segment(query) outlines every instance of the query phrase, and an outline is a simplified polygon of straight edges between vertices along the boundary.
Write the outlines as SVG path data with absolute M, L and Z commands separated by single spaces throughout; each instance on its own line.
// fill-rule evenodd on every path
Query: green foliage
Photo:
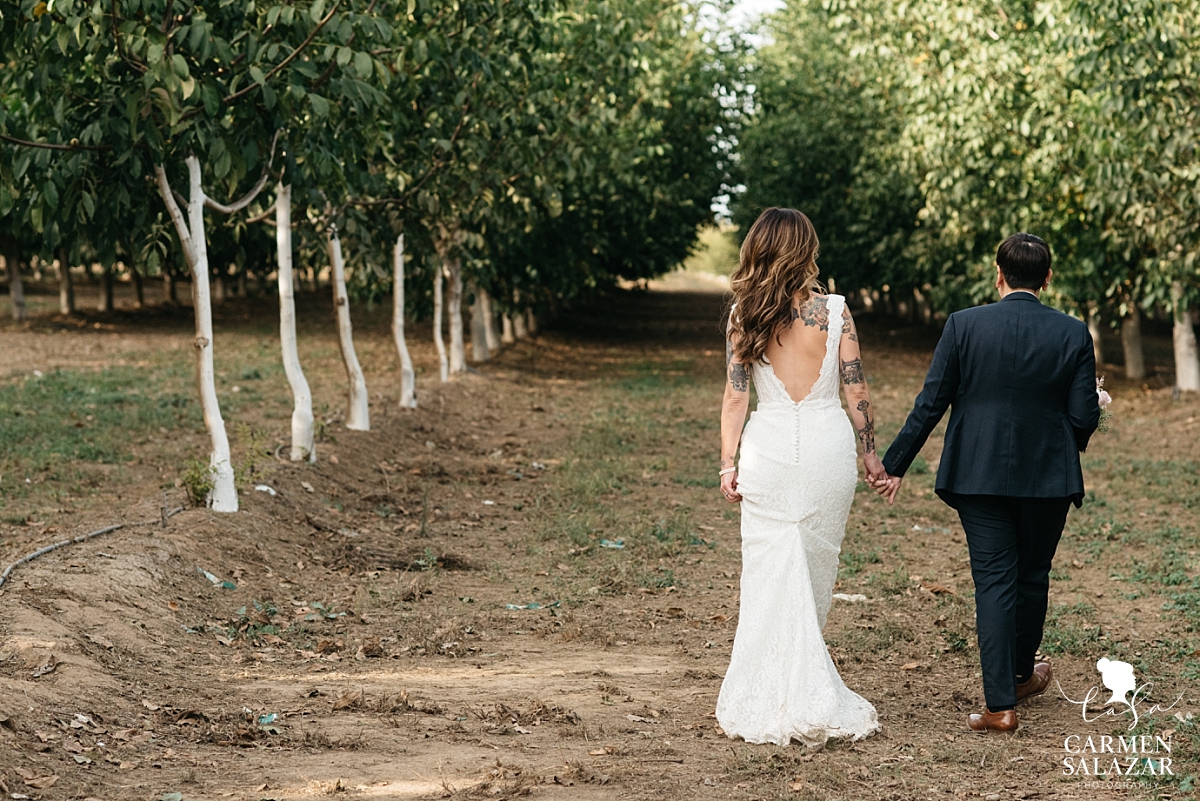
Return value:
M 269 460 L 272 455 L 272 437 L 268 431 L 251 427 L 239 422 L 235 427 L 236 438 L 244 445 L 245 451 L 244 461 L 234 467 L 235 481 L 239 489 L 244 489 L 264 473 L 264 465 L 269 464 Z
M 202 506 L 206 504 L 215 484 L 215 471 L 210 462 L 192 459 L 184 461 L 184 471 L 181 476 L 181 482 L 194 506 Z
M 19 239 L 18 250 L 112 263 L 118 259 L 148 274 L 179 270 L 175 235 L 148 177 L 161 164 L 179 189 L 185 156 L 196 155 L 203 168 L 205 193 L 219 199 L 238 197 L 265 168 L 292 186 L 300 263 L 324 263 L 324 238 L 334 225 L 345 244 L 351 285 L 360 296 L 379 300 L 390 287 L 387 255 L 397 233 L 407 233 L 413 278 L 427 278 L 446 258 L 461 258 L 468 278 L 489 289 L 502 305 L 557 305 L 616 280 L 657 275 L 686 258 L 713 197 L 727 185 L 736 115 L 727 101 L 741 51 L 736 41 L 701 30 L 695 7 L 645 0 L 469 0 L 449 5 L 431 0 L 357 0 L 205 4 L 190 0 L 135 0 L 127 3 L 23 0 L 0 13 L 0 134 L 12 145 L 0 157 L 0 234 Z M 222 278 L 273 267 L 273 240 L 266 227 L 246 221 L 266 210 L 266 200 L 210 229 L 210 269 Z M 408 296 L 418 313 L 428 307 L 428 281 L 415 281 Z
M 1055 251 L 1055 279 L 1047 298 L 1069 311 L 1103 310 L 1112 319 L 1134 309 L 1188 307 L 1200 297 L 1200 278 L 1194 264 L 1200 217 L 1195 177 L 1200 171 L 1194 91 L 1200 42 L 1190 4 L 1147 0 L 1115 5 L 1094 0 L 1057 0 L 1000 5 L 984 0 L 948 4 L 935 0 L 898 4 L 877 0 L 799 0 L 768 19 L 767 30 L 774 42 L 759 53 L 750 78 L 757 87 L 752 119 L 741 138 L 747 190 L 735 203 L 735 219 L 745 227 L 765 205 L 791 205 L 810 213 L 823 240 L 822 272 L 837 279 L 839 291 L 875 290 L 903 300 L 919 290 L 942 313 L 991 298 L 995 247 L 1007 235 L 1024 229 L 1043 235 Z M 1182 285 L 1182 298 L 1170 298 L 1172 282 Z

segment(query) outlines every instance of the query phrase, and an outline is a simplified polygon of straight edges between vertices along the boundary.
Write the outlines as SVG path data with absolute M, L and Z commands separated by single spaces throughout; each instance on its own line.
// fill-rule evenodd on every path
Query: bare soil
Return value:
M 234 453 L 246 475 L 240 513 L 222 516 L 187 504 L 182 464 L 205 453 L 204 428 L 193 423 L 130 442 L 128 459 L 116 465 L 75 464 L 76 472 L 1 476 L 0 568 L 44 544 L 123 522 L 127 528 L 57 550 L 17 569 L 0 592 L 0 788 L 11 798 L 196 799 L 372 798 L 717 799 L 839 799 L 1183 797 L 1196 770 L 1192 724 L 1169 716 L 1195 710 L 1200 687 L 1193 603 L 1200 480 L 1194 459 L 1200 402 L 1173 398 L 1161 380 L 1134 387 L 1108 369 L 1118 417 L 1086 457 L 1091 499 L 1072 515 L 1056 564 L 1046 648 L 1062 691 L 1076 699 L 1101 681 L 1093 663 L 1103 655 L 1130 660 L 1157 700 L 1179 704 L 1137 730 L 1174 734 L 1173 777 L 1133 780 L 1132 789 L 1087 786 L 1063 771 L 1065 737 L 1125 733 L 1123 718 L 1086 722 L 1056 688 L 1020 708 L 1022 728 L 1013 738 L 967 732 L 964 716 L 981 708 L 970 574 L 958 519 L 932 493 L 941 433 L 924 451 L 930 471 L 912 475 L 892 509 L 862 488 L 848 525 L 839 591 L 867 600 L 835 603 L 825 637 L 847 683 L 876 704 L 885 727 L 882 735 L 816 750 L 754 746 L 726 739 L 712 715 L 738 617 L 738 518 L 715 490 L 719 396 L 723 374 L 719 293 L 667 289 L 629 293 L 575 312 L 448 385 L 440 385 L 427 333 L 414 334 L 420 409 L 397 408 L 398 376 L 384 309 L 356 309 L 357 340 L 372 394 L 372 432 L 349 432 L 339 425 L 344 381 L 328 302 L 303 296 L 301 353 L 325 426 L 315 465 L 279 460 L 290 404 L 278 361 L 275 306 L 268 300 L 230 300 L 218 311 L 217 360 L 229 424 L 242 423 Z M 9 386 L 55 368 L 88 371 L 120 364 L 145 370 L 147 381 L 190 381 L 190 317 L 161 308 L 62 318 L 48 314 L 0 329 L 0 375 Z M 895 435 L 920 385 L 937 333 L 867 316 L 859 322 L 883 443 Z M 186 508 L 161 525 L 161 509 Z

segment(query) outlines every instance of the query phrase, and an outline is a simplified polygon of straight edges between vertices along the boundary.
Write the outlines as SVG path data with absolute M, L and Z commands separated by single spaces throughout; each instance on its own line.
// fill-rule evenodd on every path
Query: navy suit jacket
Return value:
M 1085 323 L 1042 304 L 1034 294 L 1017 291 L 997 303 L 956 312 L 950 316 L 935 352 L 922 390 L 904 426 L 882 461 L 890 475 L 903 476 L 949 406 L 951 410 L 935 490 L 946 501 L 949 494 L 1042 498 L 1071 498 L 1078 507 L 1085 491 L 1079 456 L 1099 423 L 1093 342 Z

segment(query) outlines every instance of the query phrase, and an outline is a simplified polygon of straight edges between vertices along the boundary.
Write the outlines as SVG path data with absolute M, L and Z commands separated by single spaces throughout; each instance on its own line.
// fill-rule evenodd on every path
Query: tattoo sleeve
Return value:
M 854 359 L 850 361 L 841 361 L 841 372 L 842 380 L 845 385 L 860 384 L 865 383 L 865 378 L 862 366 L 861 359 Z
M 857 342 L 858 338 L 854 324 L 848 308 L 843 307 L 843 320 L 842 335 L 849 335 L 849 339 L 852 341 Z
M 865 422 L 862 428 L 858 429 L 857 434 L 864 447 L 864 454 L 870 453 L 874 453 L 876 449 L 875 445 L 874 424 L 870 414 L 870 402 L 864 399 L 858 402 L 856 409 L 863 414 Z
M 748 391 L 748 383 L 749 379 L 747 370 L 745 365 L 737 362 L 732 362 L 729 366 L 729 382 L 733 390 L 737 392 L 744 392 Z

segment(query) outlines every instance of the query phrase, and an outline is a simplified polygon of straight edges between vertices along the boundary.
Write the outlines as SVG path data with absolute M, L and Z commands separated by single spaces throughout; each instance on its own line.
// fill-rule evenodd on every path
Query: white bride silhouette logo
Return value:
M 1132 665 L 1123 661 L 1101 658 L 1096 665 L 1101 674 L 1103 685 L 1112 692 L 1112 696 L 1105 704 L 1110 705 L 1122 703 L 1133 706 L 1126 697 L 1130 692 L 1136 692 L 1137 684 Z
M 1089 717 L 1089 704 L 1096 708 L 1095 702 L 1104 694 L 1096 685 L 1090 688 L 1082 700 L 1070 699 L 1059 684 L 1060 693 L 1068 701 L 1081 707 L 1081 713 L 1085 722 L 1093 722 L 1107 716 L 1115 716 L 1131 712 L 1131 721 L 1127 729 L 1132 730 L 1136 728 L 1141 717 L 1173 709 L 1183 699 L 1183 693 L 1170 705 L 1153 704 L 1139 711 L 1139 704 L 1145 701 L 1153 690 L 1153 682 L 1138 685 L 1132 665 L 1124 661 L 1101 658 L 1096 663 L 1103 684 L 1111 693 L 1111 697 L 1098 707 L 1104 710 Z

